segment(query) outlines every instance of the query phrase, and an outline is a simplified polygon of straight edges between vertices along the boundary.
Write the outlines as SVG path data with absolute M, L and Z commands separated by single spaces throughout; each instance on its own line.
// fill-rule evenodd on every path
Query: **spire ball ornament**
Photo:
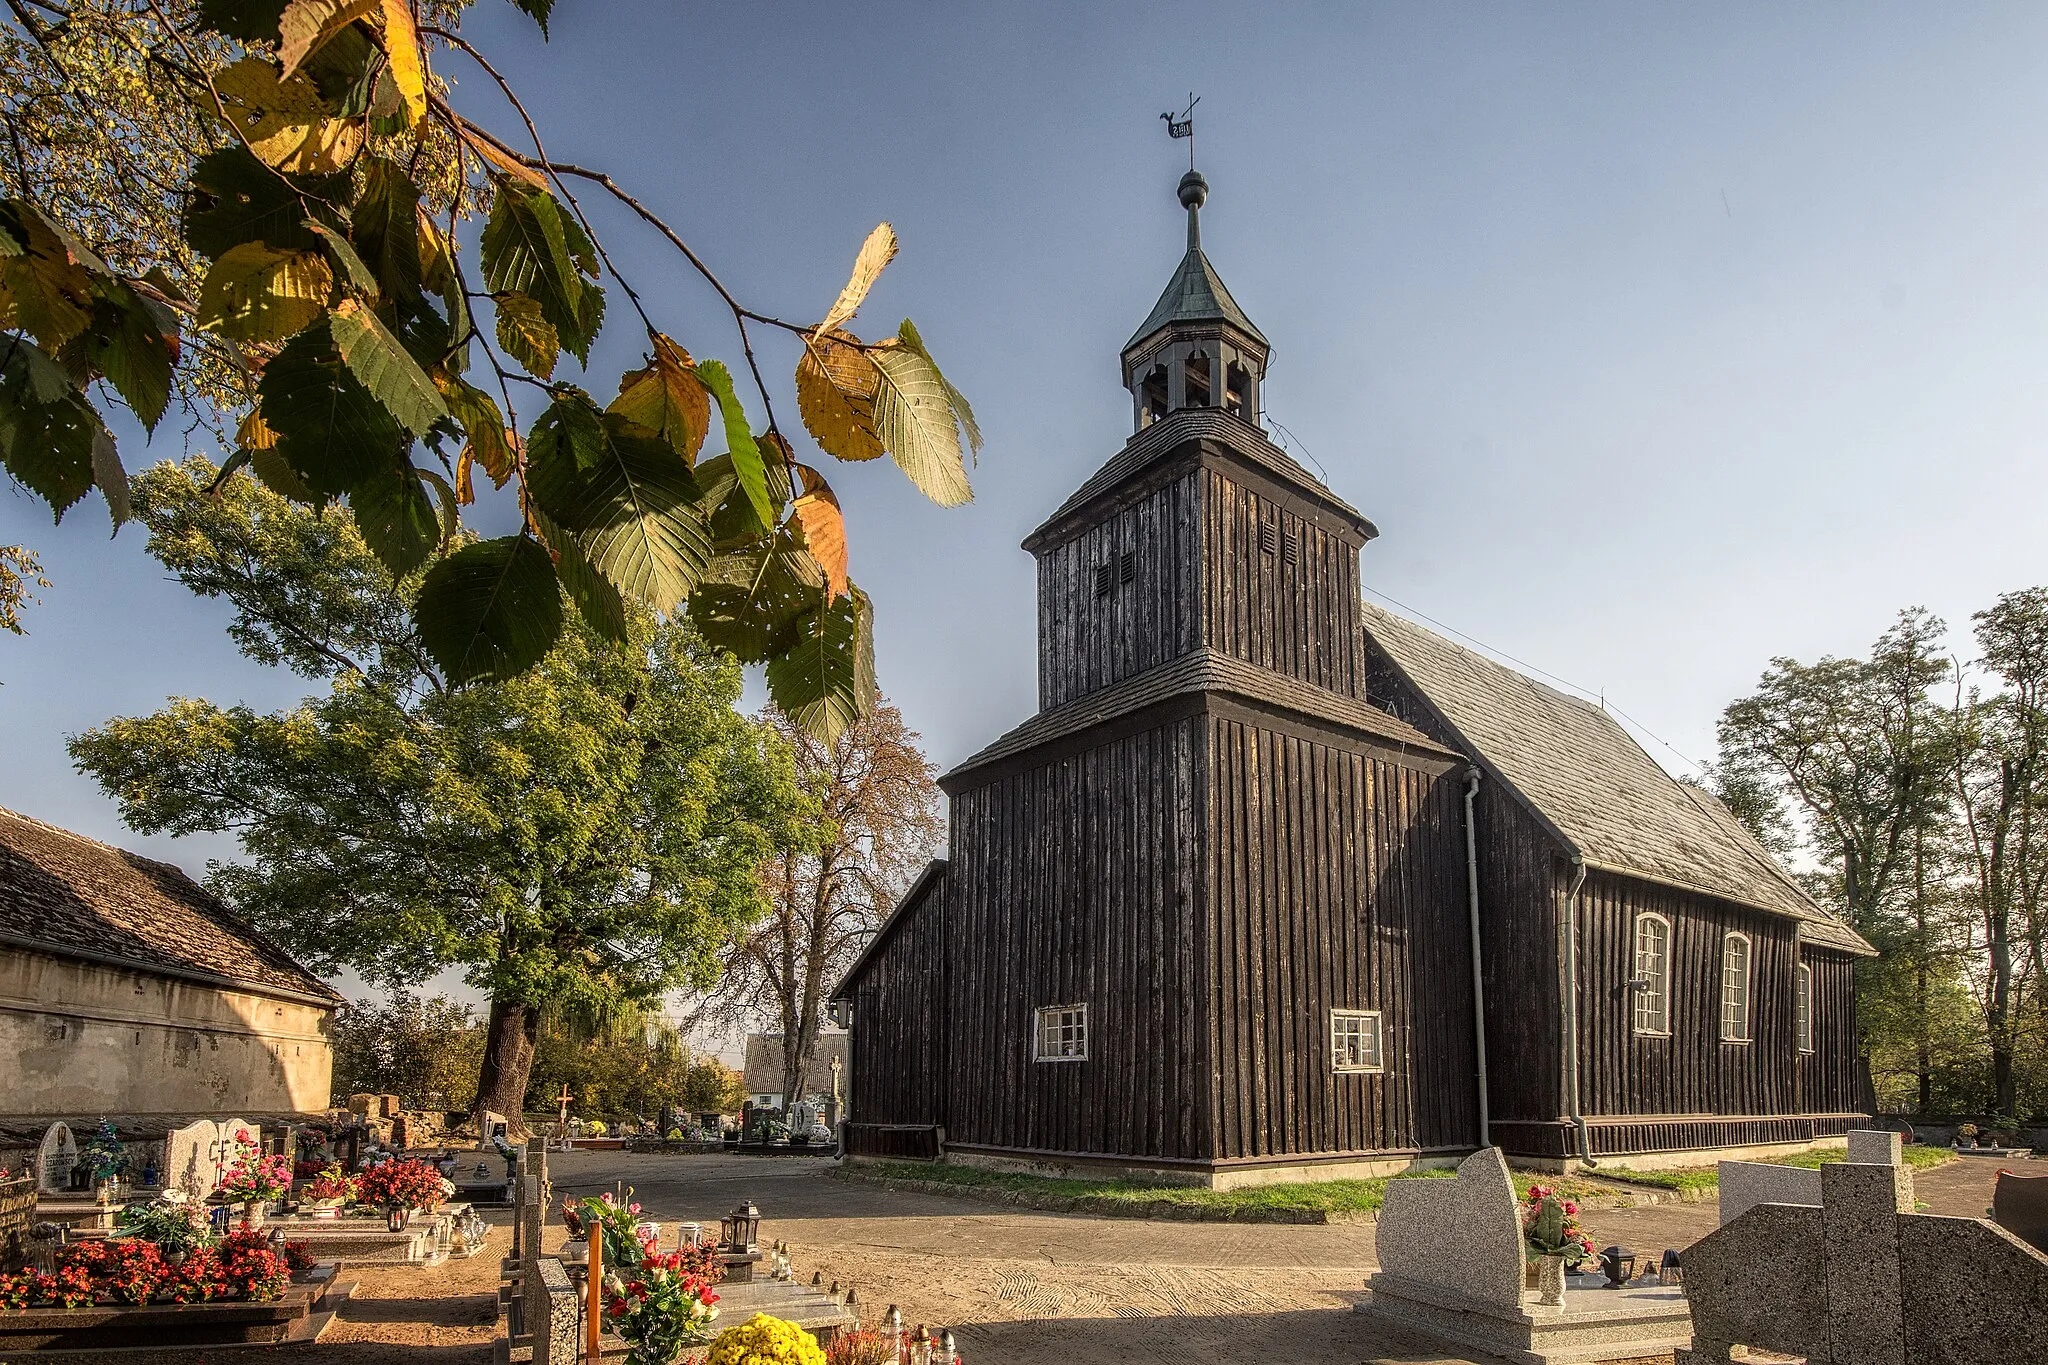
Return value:
M 1209 189 L 1208 183 L 1199 171 L 1190 169 L 1179 181 L 1177 192 L 1180 204 L 1186 209 L 1197 210 L 1205 204 Z

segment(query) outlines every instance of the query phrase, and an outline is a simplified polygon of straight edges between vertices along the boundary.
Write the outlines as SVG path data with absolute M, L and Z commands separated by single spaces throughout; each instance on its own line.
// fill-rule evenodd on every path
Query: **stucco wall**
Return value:
M 10 1115 L 117 1113 L 279 1112 L 327 1108 L 330 1098 L 332 1052 L 327 1033 L 332 1012 L 326 1007 L 9 948 L 0 948 L 0 1111 Z

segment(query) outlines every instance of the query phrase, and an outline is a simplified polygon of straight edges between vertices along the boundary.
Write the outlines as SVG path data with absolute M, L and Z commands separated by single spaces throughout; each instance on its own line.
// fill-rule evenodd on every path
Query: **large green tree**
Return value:
M 573 618 L 537 667 L 502 682 L 457 689 L 420 638 L 413 600 L 463 551 L 398 580 L 343 513 L 298 504 L 243 475 L 215 484 L 217 471 L 197 461 L 154 469 L 137 481 L 134 501 L 153 554 L 194 590 L 230 605 L 232 635 L 248 656 L 327 683 L 326 690 L 276 714 L 179 698 L 154 715 L 117 719 L 71 740 L 73 758 L 119 801 L 124 820 L 144 832 L 233 831 L 247 861 L 213 866 L 210 882 L 226 899 L 325 973 L 351 966 L 373 984 L 406 988 L 454 966 L 491 1001 L 476 1106 L 519 1115 L 543 1005 L 594 1010 L 650 1003 L 672 988 L 705 986 L 716 972 L 716 948 L 766 909 L 756 871 L 776 850 L 805 837 L 808 803 L 796 787 L 787 746 L 767 727 L 738 715 L 739 665 L 690 629 L 626 604 L 617 643 Z
M 552 160 L 513 88 L 461 30 L 462 0 L 6 0 L 0 33 L 0 466 L 60 516 L 97 486 L 118 525 L 128 514 L 127 478 L 106 414 L 119 406 L 153 430 L 177 400 L 234 445 L 228 466 L 249 465 L 272 488 L 302 501 L 341 500 L 373 552 L 397 578 L 443 556 L 409 601 L 416 641 L 447 686 L 511 677 L 540 662 L 562 631 L 564 592 L 597 633 L 622 640 L 621 595 L 663 616 L 686 610 L 704 638 L 766 668 L 769 693 L 800 724 L 829 737 L 873 702 L 871 607 L 848 577 L 847 530 L 820 460 L 801 461 L 795 439 L 844 462 L 890 458 L 917 488 L 944 506 L 969 498 L 964 456 L 980 442 L 972 414 L 907 318 L 886 338 L 864 342 L 847 329 L 898 245 L 887 223 L 868 235 L 836 300 L 814 289 L 816 322 L 791 322 L 743 305 L 670 224 L 630 190 L 631 157 L 610 171 Z M 600 208 L 613 229 L 655 233 L 724 310 L 742 364 L 695 358 L 652 317 L 604 244 Z M 644 340 L 643 362 L 606 385 L 581 370 L 621 298 Z M 475 542 L 455 534 L 483 475 L 517 505 L 517 533 Z M 779 426 L 756 340 L 783 338 L 800 428 Z M 451 102 L 443 61 L 493 101 L 504 135 Z M 547 32 L 553 0 L 513 0 Z M 690 203 L 716 204 L 715 186 L 697 186 Z

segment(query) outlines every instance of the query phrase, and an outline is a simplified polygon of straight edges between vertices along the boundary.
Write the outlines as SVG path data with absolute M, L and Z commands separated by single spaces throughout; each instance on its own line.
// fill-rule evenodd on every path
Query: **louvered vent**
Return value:
M 1296 565 L 1299 553 L 1299 539 L 1296 535 L 1288 534 L 1282 542 L 1281 557 L 1283 566 L 1291 568 Z
M 1130 552 L 1124 552 L 1119 556 L 1118 575 L 1120 583 L 1129 584 L 1133 582 L 1135 574 L 1134 554 Z
M 1113 583 L 1113 568 L 1110 563 L 1104 562 L 1096 567 L 1095 574 L 1095 592 L 1098 597 L 1104 597 L 1110 593 Z
M 1276 527 L 1268 523 L 1261 522 L 1258 528 L 1258 538 L 1260 551 L 1267 555 L 1276 555 L 1279 551 L 1279 535 Z

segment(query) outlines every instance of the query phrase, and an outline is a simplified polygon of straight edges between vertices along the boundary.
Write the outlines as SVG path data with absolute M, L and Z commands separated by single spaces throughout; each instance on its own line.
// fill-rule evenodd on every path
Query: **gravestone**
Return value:
M 1758 1205 L 1768 1204 L 1819 1207 L 1822 1201 L 1821 1174 L 1817 1170 L 1762 1163 L 1723 1161 L 1718 1164 L 1719 1217 L 1721 1224 L 1726 1225 Z
M 67 1124 L 61 1121 L 52 1124 L 46 1132 L 39 1147 L 36 1168 L 38 1190 L 43 1193 L 63 1193 L 70 1188 L 71 1173 L 78 1159 L 78 1147 Z
M 1984 1220 L 1915 1214 L 1911 1171 L 1902 1165 L 1843 1162 L 1822 1166 L 1822 1207 L 1764 1205 L 1750 1210 L 1685 1251 L 1685 1288 L 1693 1309 L 1693 1347 L 1677 1353 L 1675 1365 L 1725 1365 L 1737 1345 L 1855 1365 L 2038 1359 L 2041 1325 L 2048 1320 L 2048 1257 Z
M 1902 1136 L 1898 1133 L 1880 1130 L 1852 1130 L 1848 1135 L 1847 1161 L 1851 1163 L 1899 1166 L 1903 1164 Z
M 1518 1200 L 1511 1175 L 1499 1148 L 1487 1148 L 1466 1159 L 1457 1169 L 1457 1178 L 1389 1182 L 1375 1232 L 1382 1274 L 1449 1290 L 1470 1298 L 1511 1307 L 1520 1304 L 1525 1282 Z
M 165 1189 L 176 1188 L 198 1200 L 210 1195 L 219 1183 L 220 1168 L 217 1159 L 220 1126 L 212 1121 L 203 1119 L 170 1132 L 165 1138 L 165 1165 L 158 1179 Z
M 561 1260 L 555 1257 L 541 1257 L 536 1260 L 539 1311 L 530 1321 L 533 1332 L 533 1365 L 573 1365 L 578 1356 L 579 1295 Z

